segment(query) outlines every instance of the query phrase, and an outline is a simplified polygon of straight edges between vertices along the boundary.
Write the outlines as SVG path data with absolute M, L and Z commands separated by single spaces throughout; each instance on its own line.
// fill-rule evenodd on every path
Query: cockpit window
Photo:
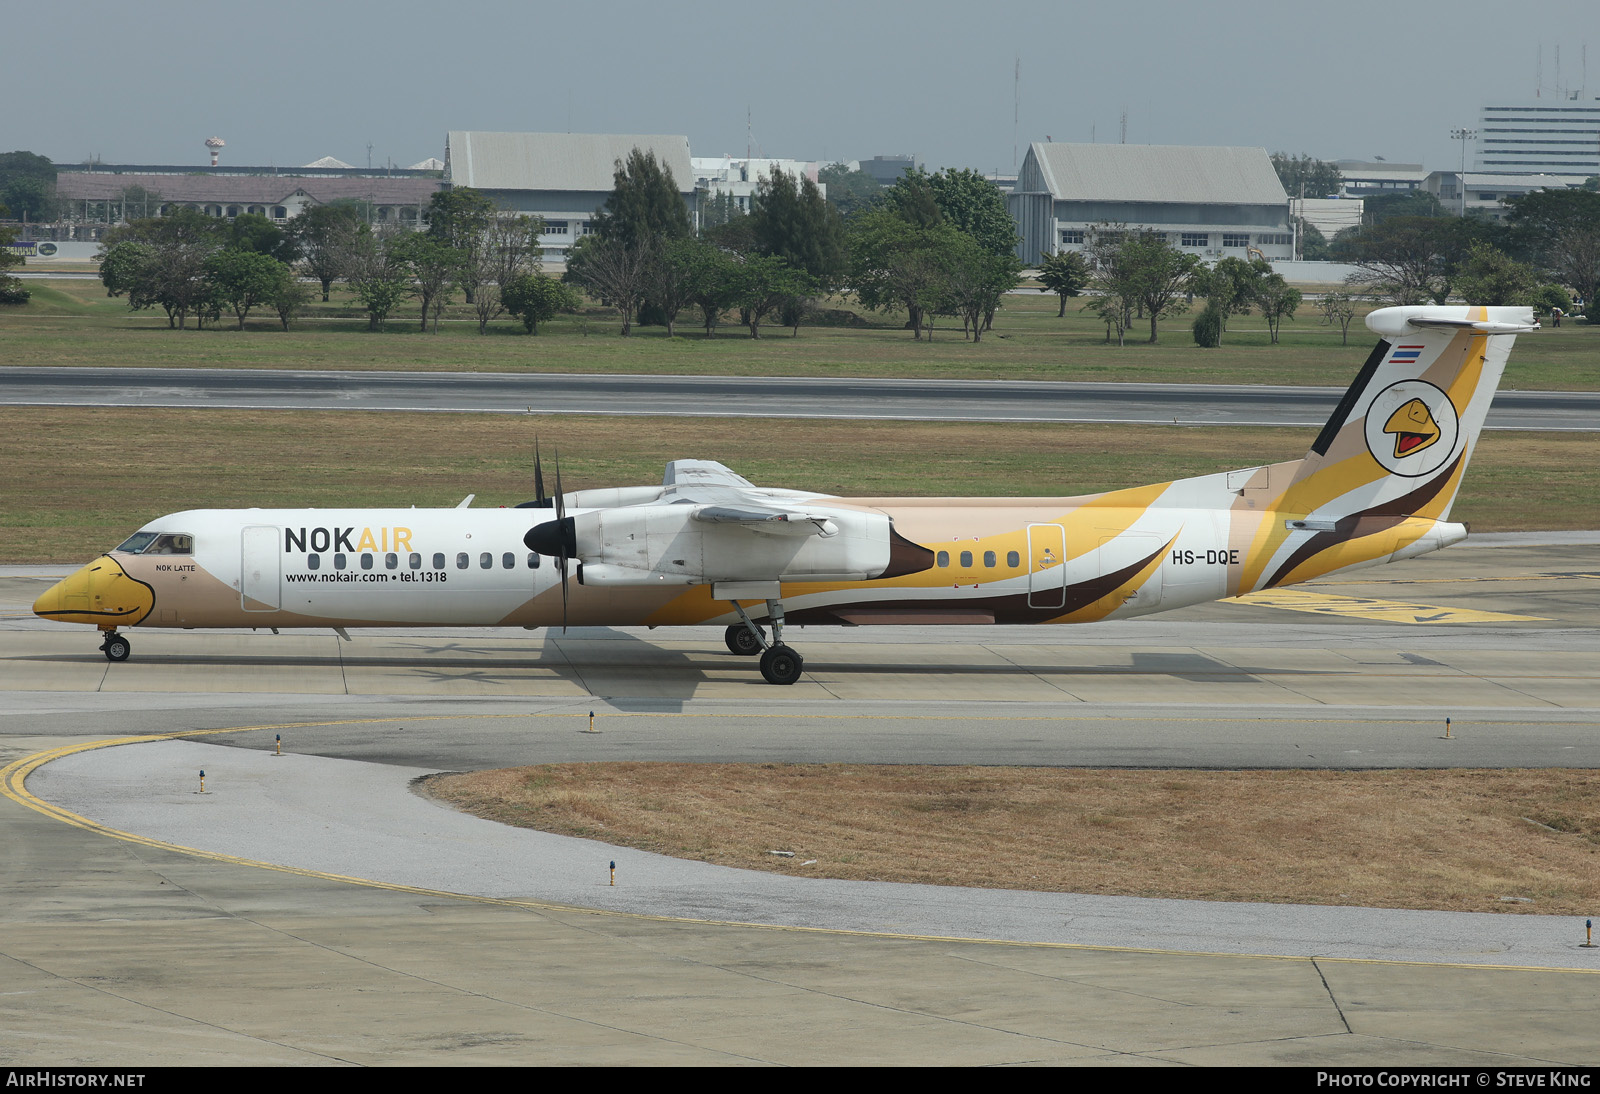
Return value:
M 132 554 L 161 555 L 193 555 L 193 536 L 185 534 L 141 532 L 135 534 L 118 547 L 118 551 Z

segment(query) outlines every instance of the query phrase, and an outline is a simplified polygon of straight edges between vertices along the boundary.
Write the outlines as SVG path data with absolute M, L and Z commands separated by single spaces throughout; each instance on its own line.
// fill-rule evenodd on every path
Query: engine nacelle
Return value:
M 790 512 L 803 517 L 762 532 L 760 525 L 696 520 L 696 505 L 681 504 L 641 505 L 576 514 L 572 517 L 575 555 L 584 564 L 584 584 L 689 584 L 749 580 L 865 580 L 880 576 L 890 567 L 892 525 L 885 513 L 818 506 L 797 507 Z M 814 520 L 815 534 L 794 534 L 797 528 Z

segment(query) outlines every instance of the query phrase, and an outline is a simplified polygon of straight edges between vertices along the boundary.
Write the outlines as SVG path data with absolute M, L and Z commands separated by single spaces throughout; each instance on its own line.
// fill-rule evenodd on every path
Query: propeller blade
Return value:
M 546 497 L 542 472 L 538 439 L 536 438 L 535 469 L 535 485 L 536 491 L 535 506 L 540 507 L 546 506 Z
M 557 564 L 560 575 L 562 595 L 562 631 L 566 634 L 568 621 L 569 587 L 569 556 L 575 553 L 575 527 L 569 523 L 565 515 L 564 493 L 561 478 L 559 449 L 555 450 L 555 489 L 554 506 L 557 526 L 562 532 L 560 550 L 557 556 Z

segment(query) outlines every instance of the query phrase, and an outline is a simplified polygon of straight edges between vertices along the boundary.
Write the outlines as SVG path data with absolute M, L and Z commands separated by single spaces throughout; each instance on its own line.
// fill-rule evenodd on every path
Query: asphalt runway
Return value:
M 1588 1019 L 1600 997 L 1600 962 L 1572 918 L 1206 904 L 830 882 L 729 870 L 501 828 L 444 810 L 406 792 L 419 773 L 534 762 L 617 759 L 727 759 L 1187 766 L 1600 766 L 1600 535 L 1476 538 L 1440 554 L 1317 583 L 1300 603 L 1220 603 L 1137 621 L 1072 628 L 792 630 L 808 671 L 794 688 L 772 689 L 712 631 L 358 632 L 348 645 L 327 634 L 133 632 L 134 659 L 110 666 L 87 630 L 34 620 L 25 608 L 57 568 L 0 569 L 0 754 L 6 764 L 0 910 L 0 1063 L 1144 1063 L 1441 1064 L 1486 1068 L 1595 1062 Z M 85 750 L 109 737 L 163 738 L 195 730 L 204 735 Z M 13 762 L 69 749 L 27 773 Z
M 757 417 L 941 421 L 1094 422 L 1321 427 L 1344 388 L 999 381 L 482 373 L 348 372 L 237 369 L 65 368 L 11 366 L 0 370 L 0 405 L 236 408 Z M 1549 431 L 1600 431 L 1600 392 L 1530 392 L 1501 390 L 1490 411 L 1486 428 Z

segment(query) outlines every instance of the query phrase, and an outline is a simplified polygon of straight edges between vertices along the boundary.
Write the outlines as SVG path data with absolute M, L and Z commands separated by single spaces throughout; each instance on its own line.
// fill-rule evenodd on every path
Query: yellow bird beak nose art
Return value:
M 1412 455 L 1430 447 L 1437 442 L 1442 434 L 1426 404 L 1419 398 L 1413 398 L 1398 408 L 1390 417 L 1384 427 L 1384 434 L 1395 434 L 1394 458 Z

